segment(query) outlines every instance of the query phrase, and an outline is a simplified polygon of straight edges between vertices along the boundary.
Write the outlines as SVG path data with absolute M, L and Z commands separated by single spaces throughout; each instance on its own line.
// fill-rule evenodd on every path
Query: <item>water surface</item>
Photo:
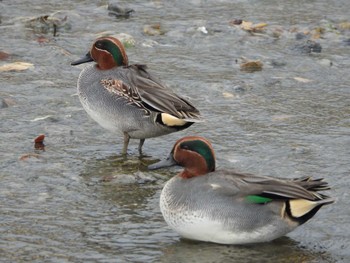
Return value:
M 0 50 L 11 55 L 9 59 L 0 61 L 0 65 L 18 61 L 32 63 L 34 67 L 24 71 L 0 72 L 0 99 L 13 103 L 0 109 L 0 159 L 0 253 L 2 262 L 235 262 L 350 262 L 349 202 L 350 104 L 350 53 L 349 48 L 350 30 L 338 28 L 340 23 L 349 21 L 350 1 L 237 1 L 191 1 L 184 3 L 169 1 L 125 1 L 120 4 L 136 10 L 129 19 L 117 19 L 107 14 L 107 1 L 34 1 L 1 1 Z M 145 167 L 168 153 L 177 139 L 186 135 L 201 135 L 211 140 L 217 153 L 219 168 L 235 168 L 246 172 L 290 178 L 307 175 L 326 178 L 333 189 L 328 193 L 337 199 L 336 203 L 323 209 L 309 222 L 288 235 L 271 243 L 247 246 L 227 246 L 182 240 L 164 222 L 158 207 L 159 194 L 163 185 L 177 170 L 149 172 Z M 95 37 L 108 34 L 127 33 L 135 39 L 135 46 L 127 49 L 130 63 L 148 63 L 149 68 L 178 93 L 189 98 L 201 111 L 206 120 L 180 133 L 148 140 L 144 146 L 145 157 L 140 158 L 137 153 L 137 141 L 131 141 L 128 159 L 121 158 L 122 138 L 105 131 L 90 119 L 82 108 L 76 95 L 76 83 L 79 73 L 84 66 L 71 67 L 70 62 L 84 55 Z M 59 12 L 54 16 L 61 20 L 67 15 L 67 25 L 59 27 L 54 37 L 52 26 L 43 27 L 39 24 L 28 24 L 29 19 Z M 253 35 L 229 24 L 234 19 L 268 23 L 265 33 Z M 263 70 L 252 73 L 241 72 L 239 65 L 242 57 L 262 61 Z M 306 53 L 303 48 L 310 36 L 319 27 L 325 31 L 313 40 L 322 46 L 322 53 Z M 25 154 L 34 153 L 33 139 L 40 134 L 45 134 L 46 152 L 36 152 L 41 156 L 19 160 Z M 151 37 L 143 32 L 144 25 L 159 23 L 166 34 Z M 297 40 L 296 34 L 305 32 L 305 38 Z M 209 33 L 200 32 L 199 27 L 205 27 Z

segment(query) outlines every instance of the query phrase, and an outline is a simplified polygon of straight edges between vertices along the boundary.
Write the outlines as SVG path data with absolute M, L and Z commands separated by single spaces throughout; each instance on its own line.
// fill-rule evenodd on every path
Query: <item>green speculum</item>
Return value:
M 270 198 L 260 196 L 256 195 L 249 195 L 245 198 L 248 202 L 258 204 L 262 204 L 267 203 L 272 201 L 272 199 Z

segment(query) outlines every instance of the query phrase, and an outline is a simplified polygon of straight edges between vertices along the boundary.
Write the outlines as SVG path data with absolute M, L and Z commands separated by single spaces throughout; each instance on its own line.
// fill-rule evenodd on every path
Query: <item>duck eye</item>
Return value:
M 102 49 L 103 47 L 103 43 L 99 41 L 98 40 L 95 44 L 96 47 Z
M 95 43 L 95 47 L 99 48 L 100 49 L 106 49 L 106 42 L 102 40 L 100 40 Z
M 189 150 L 189 146 L 187 145 L 181 145 L 181 149 Z

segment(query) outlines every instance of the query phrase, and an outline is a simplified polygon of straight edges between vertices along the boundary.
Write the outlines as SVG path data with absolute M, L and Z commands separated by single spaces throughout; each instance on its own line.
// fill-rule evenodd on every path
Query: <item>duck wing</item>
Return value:
M 234 172 L 214 172 L 215 175 L 208 174 L 208 186 L 219 195 L 232 196 L 232 200 L 242 202 L 247 204 L 266 205 L 271 209 L 275 209 L 283 218 L 285 217 L 300 224 L 304 223 L 314 216 L 323 205 L 332 204 L 335 200 L 325 195 L 319 193 L 318 191 L 328 190 L 330 186 L 322 179 L 313 179 L 310 177 L 305 177 L 292 180 L 258 176 L 250 174 L 245 174 Z M 276 204 L 270 207 L 269 204 Z
M 283 199 L 286 200 L 294 199 L 317 200 L 325 199 L 325 196 L 317 192 L 330 189 L 327 182 L 323 181 L 323 179 L 313 179 L 310 177 L 305 177 L 291 180 L 285 179 L 271 178 L 273 177 L 258 176 L 246 173 L 240 173 L 233 171 L 216 171 L 214 175 L 210 176 L 209 183 L 217 186 L 216 189 L 224 193 L 238 195 L 242 197 L 252 196 L 254 195 L 268 198 L 272 200 L 278 199 L 279 200 Z
M 158 80 L 150 74 L 148 72 L 145 65 L 138 65 L 134 65 L 128 66 L 128 70 L 126 74 L 127 81 L 129 88 L 133 90 L 134 93 L 138 93 L 140 99 L 146 108 L 164 113 L 172 114 L 175 117 L 188 121 L 197 122 L 201 121 L 201 117 L 199 112 L 192 103 L 176 94 L 170 89 L 164 85 Z

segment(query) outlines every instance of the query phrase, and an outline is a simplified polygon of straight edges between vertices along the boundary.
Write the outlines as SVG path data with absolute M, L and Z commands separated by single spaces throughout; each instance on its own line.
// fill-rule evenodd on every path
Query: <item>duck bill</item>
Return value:
M 154 170 L 162 168 L 169 167 L 177 165 L 177 163 L 174 159 L 172 155 L 172 153 L 170 153 L 168 157 L 165 159 L 153 164 L 149 165 L 148 168 L 150 170 Z
M 88 52 L 84 57 L 78 60 L 71 63 L 72 67 L 73 66 L 89 62 L 92 62 L 93 60 L 90 54 L 90 52 Z

